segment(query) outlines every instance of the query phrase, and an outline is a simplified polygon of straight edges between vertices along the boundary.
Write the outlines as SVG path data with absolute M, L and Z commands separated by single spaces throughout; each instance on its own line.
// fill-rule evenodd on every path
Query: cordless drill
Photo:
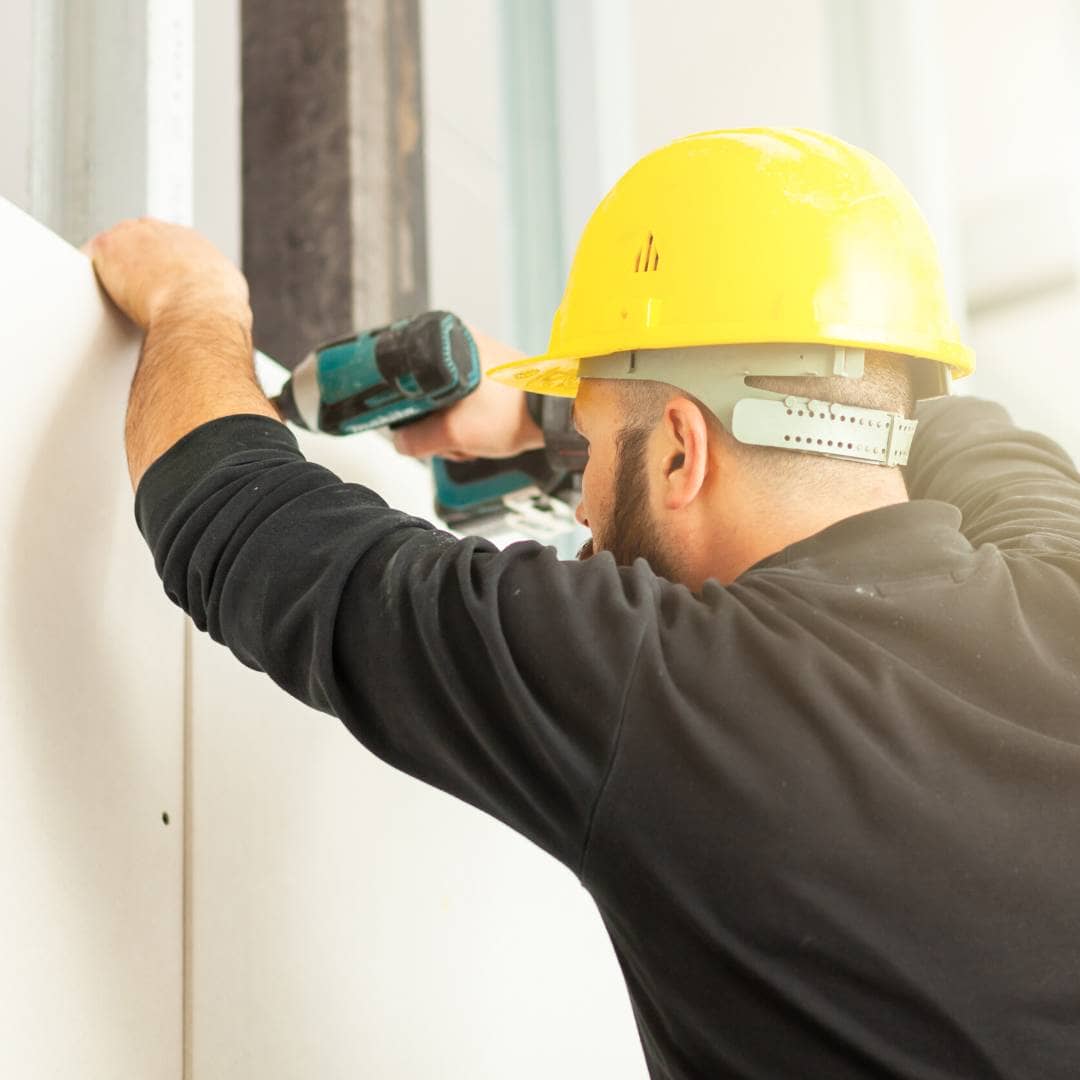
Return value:
M 302 360 L 273 402 L 286 420 L 309 430 L 344 435 L 386 427 L 395 428 L 417 421 L 468 396 L 480 384 L 481 368 L 475 341 L 466 326 L 455 316 L 445 311 L 432 311 L 385 326 L 342 337 L 316 348 Z M 433 463 L 436 485 L 436 513 L 450 525 L 459 525 L 499 513 L 504 497 L 533 486 L 551 494 L 565 486 L 575 471 L 581 471 L 581 455 L 567 454 L 567 431 L 560 431 L 561 438 L 552 439 L 552 451 L 532 450 L 511 458 L 453 462 L 437 457 Z M 560 426 L 568 429 L 568 416 Z

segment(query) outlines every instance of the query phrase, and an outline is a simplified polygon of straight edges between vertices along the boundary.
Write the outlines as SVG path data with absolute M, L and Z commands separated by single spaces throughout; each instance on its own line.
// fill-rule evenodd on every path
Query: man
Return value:
M 879 161 L 836 140 L 810 132 L 761 130 L 700 135 L 650 154 L 619 182 L 585 229 L 546 357 L 503 364 L 496 375 L 526 389 L 576 395 L 576 422 L 591 446 L 578 518 L 593 531 L 591 558 L 566 563 L 535 543 L 498 551 L 475 537 L 458 541 L 303 459 L 254 381 L 244 279 L 196 234 L 147 221 L 123 224 L 94 242 L 94 265 L 114 300 L 148 332 L 132 392 L 126 438 L 138 516 L 169 595 L 218 640 L 302 700 L 334 714 L 383 759 L 496 815 L 569 866 L 597 901 L 626 979 L 653 1077 L 1068 1077 L 1080 1068 L 1080 478 L 1063 452 L 1044 438 L 1014 430 L 1001 408 L 967 399 L 924 407 L 905 482 L 912 400 L 942 391 L 944 371 L 969 372 L 973 361 L 948 319 L 931 240 L 911 199 Z M 513 452 L 540 439 L 519 392 L 490 388 L 398 438 L 403 451 Z

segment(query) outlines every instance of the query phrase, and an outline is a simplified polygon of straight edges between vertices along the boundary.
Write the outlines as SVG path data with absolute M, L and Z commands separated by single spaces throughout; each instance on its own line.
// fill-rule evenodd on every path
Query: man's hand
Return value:
M 99 279 L 117 306 L 146 333 L 128 404 L 125 438 L 131 482 L 135 489 L 147 468 L 181 438 L 207 421 L 239 414 L 258 414 L 277 421 L 279 417 L 260 389 L 254 374 L 247 282 L 237 268 L 208 241 L 190 229 L 146 218 L 123 223 L 94 238 L 86 247 Z
M 183 308 L 213 312 L 242 321 L 249 327 L 251 322 L 247 283 L 240 271 L 207 240 L 191 229 L 148 218 L 127 220 L 94 237 L 86 246 L 99 280 L 113 301 L 136 325 L 145 330 L 158 318 L 167 312 Z
M 479 457 L 492 458 L 512 457 L 526 450 L 544 447 L 543 433 L 528 413 L 524 392 L 482 377 L 482 382 L 472 394 L 450 407 L 394 432 L 394 443 L 399 452 L 416 457 L 442 456 L 451 460 L 462 461 Z M 520 352 L 469 328 L 477 344 L 482 370 L 519 358 Z

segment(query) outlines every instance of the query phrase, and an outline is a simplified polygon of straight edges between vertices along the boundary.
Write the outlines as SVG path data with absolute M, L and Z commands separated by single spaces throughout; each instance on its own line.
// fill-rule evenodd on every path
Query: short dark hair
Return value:
M 868 352 L 865 357 L 863 378 L 852 379 L 841 376 L 823 377 L 775 377 L 771 376 L 749 377 L 747 381 L 749 385 L 786 394 L 823 401 L 896 413 L 909 418 L 913 416 L 915 401 L 914 387 L 910 363 L 907 357 L 883 353 Z

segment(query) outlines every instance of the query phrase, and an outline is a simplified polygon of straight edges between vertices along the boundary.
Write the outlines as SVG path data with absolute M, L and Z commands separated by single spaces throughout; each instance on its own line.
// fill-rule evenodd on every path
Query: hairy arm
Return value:
M 246 282 L 239 270 L 202 236 L 192 230 L 151 219 L 127 220 L 94 238 L 88 246 L 96 274 L 113 301 L 146 335 L 130 394 L 125 430 L 129 472 L 134 489 L 150 465 L 186 434 L 210 420 L 237 414 L 256 414 L 278 420 L 278 415 L 261 390 L 254 375 L 251 333 L 252 320 Z
M 186 434 L 205 422 L 234 414 L 256 414 L 279 419 L 257 382 L 253 368 L 250 315 L 219 304 L 187 301 L 167 307 L 149 324 L 131 390 L 126 417 L 125 438 L 129 471 L 134 490 L 150 465 Z

